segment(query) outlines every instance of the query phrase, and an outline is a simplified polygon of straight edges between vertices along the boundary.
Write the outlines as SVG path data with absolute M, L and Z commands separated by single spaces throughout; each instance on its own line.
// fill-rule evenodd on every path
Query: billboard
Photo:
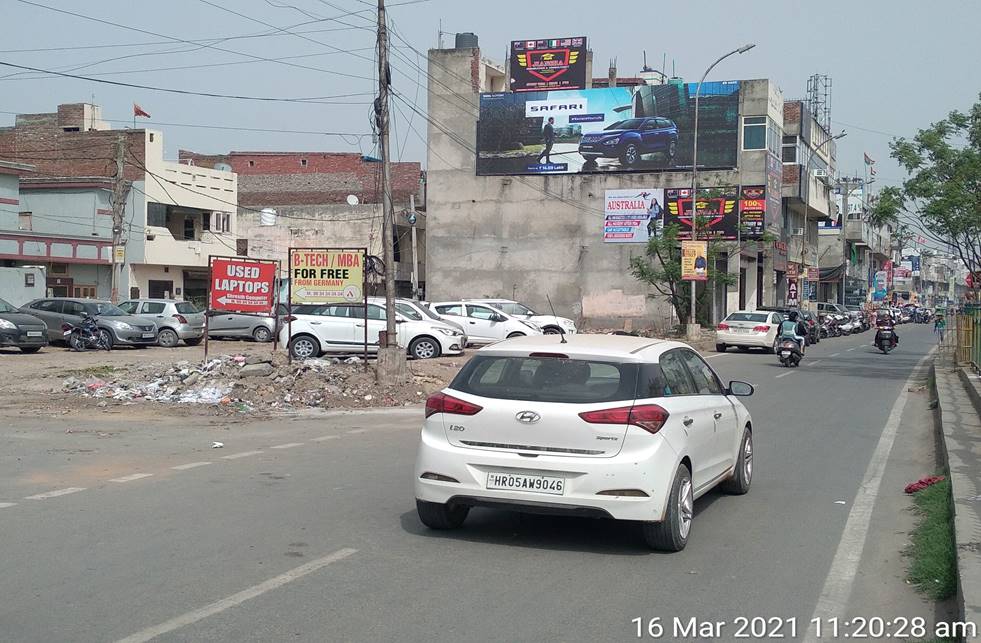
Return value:
M 683 241 L 682 246 L 681 265 L 682 279 L 692 281 L 707 281 L 707 241 Z
M 782 223 L 782 198 L 783 166 L 781 158 L 768 152 L 766 166 L 767 173 L 766 184 L 766 223 L 772 226 L 780 227 Z
M 575 90 L 493 93 L 481 94 L 477 139 L 476 175 L 575 174 L 580 173 L 677 171 L 691 168 L 694 96 L 696 83 Z M 738 151 L 739 80 L 703 83 L 699 105 L 698 164 L 700 169 L 736 168 Z
M 786 305 L 789 307 L 799 307 L 800 303 L 800 285 L 797 277 L 787 277 L 787 286 Z
M 663 229 L 664 189 L 645 188 L 643 189 L 611 189 L 605 191 L 604 220 L 604 242 L 613 243 L 647 243 L 649 239 L 659 237 Z
M 511 42 L 509 65 L 511 91 L 518 92 L 583 89 L 586 85 L 586 69 L 587 49 L 585 36 L 569 38 L 542 40 L 520 40 Z
M 738 233 L 738 211 L 739 189 L 733 185 L 724 187 L 698 188 L 697 209 L 700 229 L 696 232 L 698 237 L 716 240 L 736 240 Z M 692 205 L 693 201 L 690 188 L 670 188 L 665 191 L 666 208 L 665 213 L 665 226 L 675 224 L 679 226 L 678 239 L 693 239 L 692 230 L 695 224 Z
M 765 228 L 765 216 L 769 202 L 766 197 L 766 186 L 744 186 L 740 189 L 739 212 L 739 222 L 741 239 L 762 239 Z
M 212 257 L 210 261 L 209 310 L 216 311 L 270 315 L 273 309 L 275 297 L 275 282 L 277 270 L 277 262 L 226 257 Z
M 291 248 L 289 252 L 290 274 L 290 304 L 323 304 L 340 303 L 363 304 L 366 296 L 364 263 L 365 249 L 331 249 Z

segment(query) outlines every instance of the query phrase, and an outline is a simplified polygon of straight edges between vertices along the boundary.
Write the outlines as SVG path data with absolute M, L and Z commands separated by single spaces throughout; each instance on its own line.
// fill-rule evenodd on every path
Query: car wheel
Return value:
M 743 431 L 735 467 L 732 477 L 722 483 L 719 487 L 723 492 L 734 495 L 742 495 L 748 492 L 752 481 L 753 469 L 753 443 L 751 430 L 747 426 Z
M 766 351 L 770 354 L 776 354 L 778 349 L 778 338 L 775 338 L 773 343 L 771 347 Z
M 417 512 L 422 523 L 432 529 L 443 530 L 460 528 L 469 513 L 469 507 L 462 505 L 453 505 L 423 501 L 416 499 Z
M 667 507 L 663 521 L 644 523 L 642 529 L 644 538 L 649 547 L 656 550 L 676 552 L 684 549 L 688 542 L 693 515 L 693 488 L 690 470 L 682 463 L 677 470 L 671 490 L 667 500 Z
M 272 336 L 270 330 L 264 326 L 260 326 L 255 328 L 252 334 L 253 339 L 257 342 L 264 343 L 270 341 Z
M 722 353 L 726 352 L 728 348 L 726 344 L 722 343 L 717 343 L 716 346 L 716 351 Z
M 112 349 L 114 342 L 114 340 L 112 332 L 106 329 L 100 329 L 100 342 L 103 348 L 108 351 Z
M 558 335 L 562 334 L 562 330 L 557 327 L 552 326 L 548 326 L 543 329 L 543 334 L 548 335 Z
M 677 144 L 677 140 L 672 140 L 669 144 L 666 154 L 669 162 L 676 156 Z
M 176 332 L 168 328 L 164 328 L 159 331 L 158 336 L 158 343 L 161 347 L 172 348 L 176 346 L 179 342 L 179 338 Z
M 620 157 L 621 164 L 628 167 L 636 164 L 640 157 L 639 151 L 636 145 L 630 142 L 624 149 Z
M 31 354 L 36 353 L 40 350 L 41 346 L 37 346 L 33 347 L 20 347 L 21 352 L 28 354 Z
M 506 337 L 509 339 L 518 337 L 522 337 L 526 336 L 525 333 L 519 332 L 513 332 Z
M 202 340 L 202 338 L 189 338 L 184 340 L 185 344 L 188 346 L 196 346 L 200 344 Z
M 302 360 L 319 357 L 320 351 L 320 346 L 316 339 L 307 335 L 301 335 L 291 339 L 289 343 L 289 351 L 292 358 Z
M 429 359 L 439 357 L 441 353 L 440 343 L 431 337 L 418 337 L 411 342 L 409 348 L 409 352 L 415 359 Z

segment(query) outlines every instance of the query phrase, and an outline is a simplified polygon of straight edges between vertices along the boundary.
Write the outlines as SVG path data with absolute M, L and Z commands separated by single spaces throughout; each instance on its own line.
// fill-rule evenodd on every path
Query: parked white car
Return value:
M 725 319 L 717 325 L 716 350 L 724 353 L 731 345 L 745 351 L 751 348 L 761 348 L 770 353 L 774 353 L 779 333 L 779 327 L 784 318 L 781 313 L 764 311 L 738 311 L 728 314 Z
M 435 302 L 429 305 L 440 317 L 464 326 L 470 344 L 485 345 L 509 338 L 542 334 L 542 330 L 533 322 L 515 317 L 488 305 L 461 300 L 446 302 Z
M 527 337 L 505 341 L 478 351 L 446 389 L 428 398 L 413 480 L 419 517 L 430 529 L 460 528 L 472 506 L 642 521 L 644 538 L 652 548 L 674 551 L 682 550 L 688 542 L 694 512 L 693 501 L 719 484 L 727 493 L 744 494 L 749 490 L 753 473 L 753 440 L 751 415 L 736 396 L 752 395 L 753 386 L 740 381 L 724 385 L 710 366 L 689 346 L 680 342 L 634 337 L 584 334 L 568 337 L 565 344 L 557 337 Z
M 540 314 L 524 304 L 512 300 L 500 299 L 468 299 L 464 301 L 486 304 L 509 315 L 532 322 L 541 329 L 544 334 L 559 334 L 563 333 L 573 334 L 577 332 L 575 322 L 570 319 L 548 314 Z
M 447 324 L 459 330 L 462 334 L 462 347 L 468 345 L 468 338 L 464 326 L 457 322 L 439 317 L 429 306 L 428 302 L 419 301 L 410 299 L 395 299 L 395 305 L 397 311 L 408 318 L 418 321 L 427 318 L 430 320 Z
M 292 308 L 292 321 L 288 316 L 281 333 L 281 340 L 288 348 L 292 356 L 297 359 L 317 357 L 325 353 L 360 353 L 364 350 L 365 322 L 363 305 L 332 304 L 328 305 L 297 305 Z M 459 330 L 439 321 L 411 319 L 396 312 L 396 332 L 398 345 L 405 347 L 410 356 L 421 359 L 460 354 L 463 349 L 463 334 Z M 386 313 L 383 299 L 368 298 L 367 339 L 369 353 L 377 353 L 379 344 L 379 333 L 386 329 Z

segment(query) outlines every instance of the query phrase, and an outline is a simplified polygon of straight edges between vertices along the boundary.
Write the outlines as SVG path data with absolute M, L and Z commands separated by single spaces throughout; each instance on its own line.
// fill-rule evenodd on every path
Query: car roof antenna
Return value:
M 561 338 L 560 344 L 564 344 L 567 342 L 564 329 L 559 324 L 559 330 Z M 557 316 L 555 314 L 554 308 L 551 303 L 549 295 L 546 292 L 546 298 L 553 316 L 553 317 Z

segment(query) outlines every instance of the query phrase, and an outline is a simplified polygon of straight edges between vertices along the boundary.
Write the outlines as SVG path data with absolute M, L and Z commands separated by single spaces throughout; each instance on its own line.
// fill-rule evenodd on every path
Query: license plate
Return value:
M 893 333 L 889 332 L 883 332 L 881 333 L 882 337 L 891 337 Z
M 149 333 L 142 333 L 142 338 L 147 339 L 151 339 L 155 337 L 155 334 L 151 332 L 147 332 Z
M 489 473 L 487 480 L 487 489 L 515 490 L 556 495 L 563 495 L 565 478 L 546 476 L 500 473 Z
M 789 357 L 790 353 L 790 351 L 781 351 L 781 356 L 784 357 Z
M 28 337 L 40 337 L 42 336 L 42 332 L 40 331 L 28 331 L 27 334 Z

